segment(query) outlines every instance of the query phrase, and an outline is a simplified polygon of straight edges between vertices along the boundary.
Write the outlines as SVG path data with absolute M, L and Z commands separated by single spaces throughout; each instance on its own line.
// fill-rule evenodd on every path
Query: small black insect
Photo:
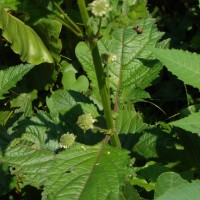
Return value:
M 144 31 L 137 25 L 132 28 L 139 34 L 140 34 Z

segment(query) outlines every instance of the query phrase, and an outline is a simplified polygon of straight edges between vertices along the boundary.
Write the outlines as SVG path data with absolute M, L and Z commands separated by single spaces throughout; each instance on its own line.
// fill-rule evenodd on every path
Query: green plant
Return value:
M 199 195 L 199 173 L 200 164 L 198 158 L 200 152 L 199 145 L 199 107 L 194 103 L 190 105 L 189 95 L 186 84 L 199 89 L 199 55 L 187 51 L 167 49 L 171 40 L 162 38 L 164 33 L 158 31 L 155 22 L 148 10 L 146 1 L 96 0 L 92 2 L 83 0 L 74 1 L 22 1 L 14 0 L 7 2 L 2 0 L 0 14 L 0 27 L 2 31 L 2 41 L 1 46 L 4 52 L 10 42 L 13 51 L 20 56 L 21 61 L 29 63 L 12 67 L 8 67 L 5 61 L 1 63 L 3 69 L 0 72 L 0 98 L 5 105 L 0 112 L 0 160 L 1 168 L 0 175 L 3 181 L 8 178 L 9 182 L 1 183 L 0 195 L 5 195 L 13 190 L 18 192 L 21 198 L 31 199 L 33 193 L 43 200 L 48 199 L 81 199 L 85 200 L 92 199 L 106 200 L 111 199 L 185 199 L 190 198 L 197 199 Z M 169 122 L 159 121 L 149 124 L 151 115 L 147 115 L 148 109 L 147 105 L 152 105 L 160 112 L 165 113 L 161 108 L 151 101 L 152 94 L 151 90 L 158 82 L 164 72 L 163 65 L 181 80 L 186 92 L 188 108 L 184 108 L 193 113 L 186 116 L 186 110 L 180 112 L 180 118 Z M 188 107 L 193 105 L 193 110 Z

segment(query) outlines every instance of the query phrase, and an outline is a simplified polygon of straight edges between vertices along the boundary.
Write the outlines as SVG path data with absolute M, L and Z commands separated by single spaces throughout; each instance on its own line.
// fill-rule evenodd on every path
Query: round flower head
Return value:
M 98 17 L 102 17 L 108 14 L 108 13 L 111 9 L 111 7 L 109 3 L 109 0 L 95 0 L 90 4 L 88 5 L 91 7 L 91 11 L 94 15 L 94 16 Z
M 84 130 L 84 132 L 90 129 L 93 129 L 94 127 L 93 123 L 97 121 L 94 119 L 93 118 L 90 113 L 88 114 L 82 114 L 82 115 L 78 117 L 77 125 L 82 129 Z
M 72 146 L 74 144 L 76 136 L 74 134 L 67 132 L 67 133 L 62 135 L 60 138 L 60 146 L 64 148 L 68 148 Z

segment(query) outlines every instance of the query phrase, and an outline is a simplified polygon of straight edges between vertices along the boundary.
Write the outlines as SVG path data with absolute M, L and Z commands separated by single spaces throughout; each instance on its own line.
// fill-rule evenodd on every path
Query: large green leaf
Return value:
M 0 99 L 4 99 L 5 97 L 2 95 L 8 93 L 8 90 L 15 86 L 16 83 L 27 73 L 35 66 L 31 64 L 24 64 L 26 65 L 20 64 L 22 65 L 14 66 L 4 70 L 0 70 Z
M 16 177 L 20 183 L 20 187 L 24 187 L 26 185 L 31 185 L 38 188 L 42 186 L 46 178 L 46 173 L 47 169 L 51 166 L 51 160 L 53 159 L 55 151 L 60 148 L 59 140 L 62 134 L 63 134 L 67 131 L 63 128 L 65 127 L 60 126 L 58 121 L 47 114 L 43 112 L 39 112 L 35 117 L 21 121 L 18 125 L 10 135 L 6 132 L 5 128 L 0 129 L 0 142 L 1 146 L 0 159 L 0 163 L 4 163 L 12 168 L 12 175 L 16 175 Z
M 162 67 L 159 62 L 144 62 L 148 59 L 155 59 L 151 52 L 148 48 L 150 47 L 161 46 L 165 47 L 167 44 L 167 40 L 162 43 L 157 42 L 162 38 L 163 33 L 158 32 L 153 19 L 147 18 L 149 19 L 139 20 L 137 22 L 138 26 L 142 28 L 144 33 L 139 34 L 130 26 L 122 29 L 118 29 L 114 30 L 112 34 L 112 38 L 108 39 L 101 39 L 99 43 L 100 54 L 104 54 L 107 53 L 116 56 L 116 61 L 105 66 L 108 72 L 107 76 L 109 76 L 110 87 L 113 89 L 114 93 L 121 92 L 125 89 L 127 95 L 127 87 L 131 91 L 130 94 L 137 88 L 145 89 L 146 87 L 150 86 L 152 81 L 158 76 L 158 74 Z M 91 55 L 89 48 L 85 43 L 81 42 L 76 48 L 76 54 L 88 76 L 91 81 L 91 85 L 93 90 L 93 96 L 98 100 L 99 98 L 97 81 Z M 137 90 L 139 91 L 139 96 L 135 95 L 134 99 L 140 98 L 141 94 L 141 90 Z
M 45 46 L 42 41 L 33 29 L 26 25 L 21 21 L 5 11 L 6 10 L 2 9 L 0 11 L 0 27 L 3 31 L 3 36 L 11 43 L 11 47 L 15 53 L 19 54 L 21 59 L 23 62 L 27 62 L 35 64 L 39 64 L 44 62 L 53 63 L 53 59 L 51 55 Z
M 81 145 L 77 145 L 67 150 L 66 150 L 55 156 L 52 167 L 48 171 L 47 176 L 47 180 L 44 187 L 43 199 L 54 200 L 64 200 L 68 199 L 73 200 L 86 200 L 90 199 L 97 200 L 105 200 L 110 193 L 111 192 L 115 194 L 120 193 L 120 188 L 125 180 L 125 176 L 127 172 L 127 167 L 130 162 L 128 156 L 127 151 L 114 148 L 107 146 L 102 148 L 102 145 L 88 146 Z
M 171 122 L 169 124 L 183 129 L 187 131 L 189 131 L 193 133 L 198 133 L 196 134 L 200 135 L 200 112 L 196 112 L 198 113 L 193 113 L 187 117 Z
M 163 50 L 165 49 L 159 49 L 151 48 L 152 51 L 160 61 L 162 61 L 165 66 L 175 75 L 186 84 L 188 84 L 199 89 L 200 89 L 200 55 L 186 51 L 181 50 L 169 49 Z

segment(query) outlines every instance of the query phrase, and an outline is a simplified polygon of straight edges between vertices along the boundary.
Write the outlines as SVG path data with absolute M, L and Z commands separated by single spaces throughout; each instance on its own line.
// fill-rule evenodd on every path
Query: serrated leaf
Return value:
M 158 200 L 190 200 L 199 200 L 200 192 L 200 181 L 198 180 L 199 181 L 195 181 L 189 184 L 190 183 L 183 184 L 182 186 L 178 187 L 171 191 L 169 191 L 165 193 L 157 198 L 155 199 Z
M 196 112 L 198 113 L 193 113 L 187 117 L 171 122 L 169 124 L 183 129 L 187 131 L 189 131 L 193 133 L 196 133 L 200 135 L 200 112 Z
M 154 59 L 151 52 L 148 49 L 148 47 L 156 46 L 164 33 L 158 32 L 153 19 L 149 18 L 148 19 L 138 20 L 137 25 L 143 30 L 143 34 L 137 34 L 137 32 L 130 26 L 126 28 L 113 31 L 112 39 L 108 40 L 103 38 L 99 44 L 101 53 L 107 53 L 105 52 L 111 53 L 117 57 L 117 60 L 108 66 L 111 86 L 116 92 L 118 88 L 118 82 L 121 81 L 120 84 L 121 90 L 127 87 L 131 87 L 133 85 L 143 89 L 149 86 L 152 81 L 158 76 L 158 74 L 162 67 L 160 63 L 154 63 L 154 66 L 149 67 L 144 65 L 139 59 Z
M 59 140 L 62 134 L 63 134 L 67 131 L 59 124 L 60 122 L 47 114 L 43 112 L 38 112 L 37 116 L 22 121 L 15 127 L 14 131 L 10 135 L 2 128 L 0 131 L 0 143 L 2 148 L 0 155 L 0 163 L 2 162 L 12 167 L 13 169 L 12 174 L 16 176 L 21 187 L 23 187 L 26 185 L 31 185 L 38 188 L 42 186 L 46 178 L 46 170 L 51 166 L 51 162 L 54 156 L 55 151 L 60 148 Z
M 91 102 L 87 97 L 80 93 L 79 92 L 62 90 L 58 90 L 54 92 L 53 92 L 51 97 L 47 98 L 47 104 L 49 109 L 52 114 L 56 114 L 60 113 L 64 114 L 65 113 L 72 108 L 77 105 L 79 105 L 82 107 L 82 111 L 85 111 L 91 113 L 95 118 L 98 114 L 96 107 L 92 104 L 90 104 Z M 85 103 L 85 107 L 84 105 Z
M 47 177 L 48 178 L 45 184 L 43 195 L 43 199 L 54 200 L 64 200 L 68 199 L 73 200 L 86 200 L 90 199 L 99 200 L 105 200 L 111 191 L 117 195 L 120 191 L 120 187 L 123 184 L 125 176 L 127 172 L 127 166 L 129 162 L 127 151 L 109 147 L 107 146 L 102 149 L 101 145 L 89 146 L 77 145 L 67 150 L 62 152 L 55 157 L 52 167 L 48 170 Z
M 143 122 L 143 120 L 141 116 L 136 111 L 127 109 L 122 109 L 124 110 L 120 110 L 117 112 L 116 121 L 116 129 L 119 134 L 124 134 L 140 132 L 142 129 L 146 128 L 146 126 Z
M 26 65 L 20 64 L 22 65 L 14 66 L 4 70 L 0 70 L 0 99 L 4 99 L 5 97 L 2 95 L 8 93 L 8 90 L 15 86 L 16 83 L 27 73 L 35 66 L 31 64 L 24 64 Z
M 133 147 L 133 151 L 137 153 L 145 158 L 156 158 L 160 156 L 164 153 L 164 154 L 168 154 L 173 146 L 172 140 L 170 136 L 167 134 L 163 132 L 158 128 L 154 127 L 151 128 L 148 128 L 138 134 L 139 139 L 138 137 L 136 144 Z M 172 151 L 174 151 L 173 148 Z
M 186 84 L 188 84 L 199 89 L 200 89 L 200 78 L 199 80 L 200 74 L 200 55 L 186 51 L 181 50 L 169 49 L 163 50 L 165 49 L 159 49 L 151 48 L 152 51 L 161 62 L 175 75 Z
M 153 80 L 157 77 L 159 72 L 162 68 L 161 63 L 157 62 L 153 65 L 145 66 L 142 61 L 148 59 L 155 59 L 151 52 L 148 48 L 154 46 L 166 46 L 167 42 L 159 43 L 157 42 L 162 38 L 163 33 L 158 32 L 154 23 L 153 19 L 148 18 L 143 20 L 138 20 L 137 23 L 143 30 L 143 34 L 139 34 L 131 27 L 127 27 L 123 29 L 118 29 L 114 30 L 111 36 L 111 39 L 101 39 L 98 44 L 99 45 L 100 53 L 103 54 L 107 53 L 115 55 L 117 59 L 115 62 L 108 64 L 108 72 L 107 76 L 109 77 L 110 86 L 113 90 L 115 94 L 119 90 L 118 86 L 120 86 L 120 93 L 126 88 L 130 88 L 130 91 L 132 91 L 136 88 L 144 89 L 149 86 Z M 77 45 L 76 50 L 76 54 L 88 76 L 91 81 L 91 84 L 93 91 L 98 91 L 98 86 L 94 68 L 90 51 L 88 46 L 82 42 Z M 94 98 L 99 99 L 98 93 L 96 97 Z
M 162 174 L 161 174 L 158 179 L 156 183 L 156 186 L 155 193 L 154 197 L 157 198 L 160 196 L 161 196 L 166 192 L 172 192 L 177 188 L 188 183 L 186 180 L 182 179 L 180 175 L 176 173 L 172 172 L 167 172 Z
M 36 148 L 29 143 L 25 141 L 21 141 L 14 146 L 11 146 L 6 149 L 3 157 L 0 157 L 0 162 L 5 163 L 13 168 L 12 174 L 17 176 L 19 183 L 20 181 L 21 187 L 22 187 L 26 185 L 31 185 L 38 188 L 43 184 L 46 178 L 45 174 L 47 170 L 50 166 L 51 160 L 53 159 L 54 153 L 40 148 Z
M 39 64 L 44 62 L 53 63 L 53 59 L 51 55 L 45 46 L 40 38 L 33 29 L 26 25 L 21 21 L 5 11 L 6 10 L 2 9 L 0 11 L 0 27 L 3 31 L 3 35 L 7 41 L 8 40 L 11 44 L 11 47 L 15 53 L 19 54 L 22 57 L 20 57 L 23 62 L 28 62 L 34 64 Z
M 33 92 L 27 93 L 22 93 L 17 97 L 13 99 L 10 101 L 11 105 L 11 107 L 18 107 L 19 109 L 18 108 L 17 112 L 23 112 L 23 114 L 22 118 L 29 117 L 33 116 L 32 115 L 32 101 L 37 98 L 37 91 L 35 90 L 31 91 Z
M 132 150 L 133 144 L 134 146 L 135 141 L 137 141 L 137 136 L 135 136 L 147 127 L 147 124 L 143 123 L 143 120 L 140 114 L 133 109 L 131 105 L 131 109 L 129 108 L 118 109 L 117 113 L 113 116 L 116 118 L 115 123 L 116 130 L 119 135 L 122 146 L 125 148 Z
M 32 143 L 33 143 L 36 148 L 43 149 L 51 151 L 55 151 L 56 150 L 60 147 L 59 142 L 60 136 L 66 132 L 66 131 L 63 126 L 59 124 L 59 119 L 55 118 L 44 112 L 40 111 L 37 115 L 29 119 L 24 120 L 19 123 L 16 129 L 15 135 L 24 140 L 26 140 Z

